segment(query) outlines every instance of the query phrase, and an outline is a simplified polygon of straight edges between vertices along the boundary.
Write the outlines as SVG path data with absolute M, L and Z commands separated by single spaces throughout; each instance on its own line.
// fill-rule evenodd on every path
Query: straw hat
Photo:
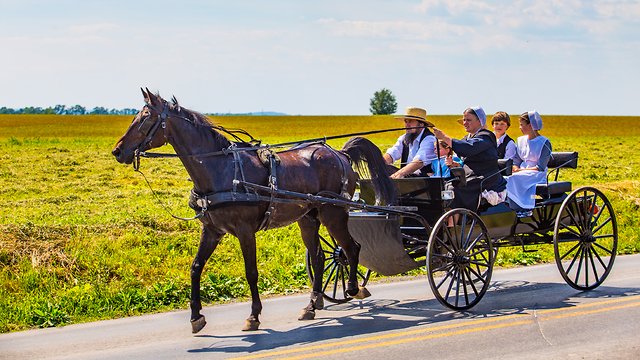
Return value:
M 426 110 L 420 108 L 414 107 L 407 107 L 405 113 L 405 115 L 401 117 L 396 117 L 396 119 L 400 120 L 409 119 L 413 119 L 423 123 L 428 127 L 434 127 L 435 125 L 430 122 L 426 120 Z

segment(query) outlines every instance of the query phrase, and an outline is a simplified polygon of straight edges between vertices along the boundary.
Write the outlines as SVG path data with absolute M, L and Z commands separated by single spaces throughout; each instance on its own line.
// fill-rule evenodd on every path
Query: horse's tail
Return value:
M 378 147 L 368 139 L 361 137 L 353 137 L 347 141 L 341 151 L 347 155 L 352 166 L 362 175 L 366 173 L 367 168 L 375 190 L 376 196 L 376 202 L 383 201 L 386 205 L 391 205 L 395 204 L 395 186 L 389 176 L 387 169 L 387 165 Z

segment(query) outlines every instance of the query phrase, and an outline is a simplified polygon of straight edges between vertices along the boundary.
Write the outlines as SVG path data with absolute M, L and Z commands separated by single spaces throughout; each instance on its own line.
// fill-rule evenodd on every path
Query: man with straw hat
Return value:
M 399 137 L 395 145 L 388 149 L 383 156 L 387 164 L 392 165 L 396 160 L 401 160 L 400 166 L 399 170 L 391 166 L 390 176 L 393 178 L 401 178 L 409 176 L 423 176 L 421 169 L 437 157 L 435 154 L 435 137 L 429 128 L 435 126 L 426 120 L 426 110 L 415 107 L 406 107 L 405 116 L 395 118 L 404 121 L 406 132 Z

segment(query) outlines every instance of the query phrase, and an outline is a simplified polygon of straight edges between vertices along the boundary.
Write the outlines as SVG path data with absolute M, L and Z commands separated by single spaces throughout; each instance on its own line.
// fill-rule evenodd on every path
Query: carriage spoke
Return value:
M 346 298 L 348 295 L 346 291 L 347 291 L 347 289 L 345 281 L 345 276 L 348 272 L 346 267 L 341 267 L 341 280 L 343 292 L 344 297 Z
M 475 286 L 474 282 L 471 278 L 471 274 L 469 269 L 465 269 L 465 274 L 467 277 L 476 297 L 480 296 L 479 295 L 476 287 Z
M 560 260 L 562 260 L 570 254 L 578 247 L 581 245 L 578 241 L 578 243 L 568 251 L 562 256 L 561 255 Z M 578 240 L 580 239 L 575 239 Z
M 576 253 L 569 267 L 567 268 L 566 273 L 568 274 L 575 263 L 575 262 L 580 254 L 581 254 L 583 250 L 582 246 L 580 246 L 580 247 Z M 577 244 L 580 245 L 582 244 Z
M 612 219 L 610 216 L 606 221 L 601 224 L 592 231 L 592 234 L 594 234 L 598 232 L 601 228 L 612 220 Z
M 434 239 L 441 245 L 450 253 L 455 253 L 455 251 L 450 248 L 443 240 L 436 236 L 435 237 Z
M 432 272 L 433 273 L 440 271 L 442 271 L 453 266 L 455 264 L 451 263 L 448 263 L 436 269 L 433 269 Z
M 574 230 L 570 228 L 570 226 L 563 223 L 558 224 L 563 228 L 567 230 L 576 236 L 580 237 L 581 235 L 577 232 Z
M 578 230 L 581 234 L 583 231 L 583 227 L 581 223 L 577 218 L 576 220 L 576 213 L 575 215 L 569 206 L 565 208 L 567 212 L 571 218 L 574 224 L 574 225 Z M 573 202 L 576 208 L 576 210 L 579 210 L 577 202 L 575 198 L 574 197 Z M 579 218 L 579 213 L 578 216 Z
M 321 236 L 319 236 L 319 237 L 323 243 L 325 243 L 331 250 L 335 250 L 337 248 L 337 244 L 335 240 L 333 238 L 329 238 L 332 240 L 333 244 L 327 241 L 325 237 Z
M 469 303 L 468 293 L 467 288 L 466 278 L 464 270 L 464 268 L 461 273 L 462 282 L 465 301 L 465 305 L 468 305 Z
M 602 259 L 595 249 L 594 249 L 593 253 L 594 253 L 596 257 L 604 269 L 608 268 L 607 267 Z
M 455 302 L 455 306 L 458 307 L 459 298 L 460 288 L 460 273 L 458 270 L 456 278 L 456 293 Z
M 325 292 L 327 287 L 333 276 L 337 266 L 338 266 L 338 264 L 334 264 L 330 271 L 328 276 L 323 286 L 322 291 Z M 337 277 L 337 274 L 336 275 Z
M 486 232 L 484 231 L 482 231 L 474 240 L 465 250 L 465 251 L 469 251 L 473 248 L 475 247 L 478 242 L 479 241 L 485 236 Z
M 476 219 L 474 218 L 473 217 L 472 222 L 469 228 L 468 234 L 465 240 L 463 248 L 466 248 L 467 244 L 468 245 L 472 235 L 474 228 L 475 230 L 476 224 Z
M 596 242 L 593 243 L 593 244 L 609 254 L 609 255 L 613 255 L 612 249 L 610 250 L 604 247 L 598 243 Z
M 453 270 L 453 274 L 451 277 L 448 288 L 446 293 L 445 300 L 448 300 L 452 287 L 456 277 L 458 276 L 458 272 L 455 267 L 451 270 Z
M 591 262 L 593 273 L 596 282 L 598 281 L 599 277 L 597 271 L 596 265 L 592 254 L 596 252 L 590 248 L 589 251 L 589 258 Z
M 584 261 L 585 281 L 585 286 L 588 287 L 589 285 L 589 263 L 588 259 L 589 253 L 589 248 L 588 245 L 585 249 L 583 259 L 584 257 Z
M 486 281 L 480 273 L 479 270 L 477 273 L 474 269 L 470 268 L 469 267 L 469 271 L 473 273 L 478 279 L 484 283 L 486 283 Z
M 451 247 L 456 251 L 452 251 L 452 253 L 455 253 L 458 249 L 457 245 L 455 241 L 452 240 L 457 238 L 451 234 L 449 227 L 445 225 L 443 228 L 446 234 L 451 241 Z M 454 231 L 456 227 L 454 224 Z
M 342 269 L 341 267 L 338 267 L 335 278 L 334 277 L 333 296 L 331 297 L 336 298 L 338 285 L 338 282 Z
M 594 215 L 595 209 L 597 206 L 597 201 L 598 197 L 596 193 L 595 195 L 594 193 L 590 208 L 588 210 L 588 218 L 586 224 L 588 228 L 588 224 L 590 224 L 592 220 Z
M 578 281 L 581 270 L 584 257 L 585 254 L 584 247 L 581 247 L 581 251 L 580 260 L 578 264 L 578 269 L 577 269 L 574 283 L 578 284 Z
M 469 254 L 469 257 L 472 258 L 472 257 L 474 258 L 479 255 L 481 255 L 486 252 L 489 252 L 489 248 L 487 247 L 485 247 L 473 253 Z M 485 259 L 486 261 L 486 258 Z M 487 261 L 488 263 L 488 260 Z
M 444 277 L 436 287 L 438 289 L 442 286 L 449 276 L 451 276 L 452 273 L 455 269 L 453 266 L 447 273 Z

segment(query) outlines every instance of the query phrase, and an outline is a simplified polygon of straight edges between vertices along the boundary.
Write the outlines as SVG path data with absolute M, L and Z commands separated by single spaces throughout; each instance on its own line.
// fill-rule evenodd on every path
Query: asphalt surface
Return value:
M 209 324 L 198 334 L 191 334 L 188 311 L 178 311 L 0 335 L 0 359 L 99 359 L 132 358 L 140 359 L 189 358 L 225 359 L 232 358 L 296 359 L 307 358 L 340 358 L 349 357 L 415 359 L 433 358 L 512 359 L 640 359 L 640 255 L 618 256 L 611 273 L 603 285 L 589 292 L 579 292 L 565 284 L 554 264 L 495 270 L 492 279 L 492 286 L 477 306 L 466 312 L 453 312 L 440 305 L 431 292 L 426 278 L 368 285 L 373 297 L 340 305 L 327 303 L 324 311 L 319 311 L 316 320 L 301 322 L 296 319 L 308 300 L 308 294 L 264 299 L 260 330 L 248 333 L 240 331 L 250 312 L 250 304 L 245 302 L 204 307 L 203 312 Z

